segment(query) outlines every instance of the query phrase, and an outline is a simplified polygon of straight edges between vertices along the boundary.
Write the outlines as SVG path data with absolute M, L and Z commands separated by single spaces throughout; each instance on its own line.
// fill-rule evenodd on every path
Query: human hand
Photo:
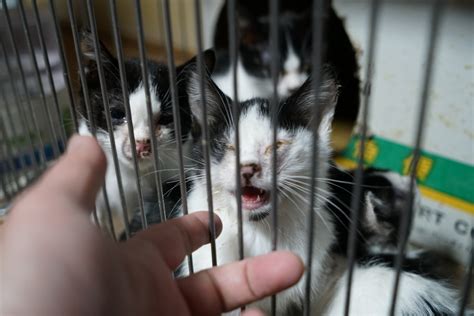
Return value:
M 233 309 L 284 289 L 296 283 L 303 273 L 303 262 L 293 254 L 286 252 L 277 252 L 214 268 L 178 280 L 172 279 L 172 271 L 184 260 L 185 256 L 209 241 L 207 212 L 200 212 L 153 226 L 124 243 L 115 243 L 104 235 L 90 220 L 90 213 L 94 206 L 97 193 L 103 182 L 106 165 L 106 160 L 99 146 L 93 138 L 74 136 L 70 142 L 67 152 L 37 183 L 18 197 L 0 232 L 1 265 L 0 278 L 0 314 L 5 315 L 120 315 L 142 315 L 146 314 L 169 315 L 216 315 Z M 218 233 L 222 228 L 218 218 L 215 223 Z M 248 314 L 259 312 L 248 310 Z

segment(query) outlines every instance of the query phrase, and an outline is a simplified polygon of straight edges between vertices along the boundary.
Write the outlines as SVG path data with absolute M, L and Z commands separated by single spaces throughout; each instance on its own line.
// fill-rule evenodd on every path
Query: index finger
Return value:
M 217 315 L 223 312 L 229 311 L 285 289 L 296 283 L 302 277 L 304 266 L 300 258 L 288 251 L 278 251 L 265 255 L 251 258 L 238 262 L 217 267 L 199 272 L 188 277 L 177 281 L 179 287 L 191 310 L 197 315 Z

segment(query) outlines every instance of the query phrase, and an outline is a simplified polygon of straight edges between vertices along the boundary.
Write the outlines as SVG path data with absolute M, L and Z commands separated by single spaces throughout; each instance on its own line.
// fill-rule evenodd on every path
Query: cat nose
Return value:
M 250 163 L 252 164 L 247 164 L 241 165 L 241 176 L 242 176 L 244 181 L 249 182 L 250 180 L 253 176 L 261 171 L 261 167 L 260 165 L 255 163 Z
M 136 148 L 137 156 L 140 157 L 146 157 L 150 155 L 151 154 L 151 150 L 150 139 L 141 139 L 136 141 Z

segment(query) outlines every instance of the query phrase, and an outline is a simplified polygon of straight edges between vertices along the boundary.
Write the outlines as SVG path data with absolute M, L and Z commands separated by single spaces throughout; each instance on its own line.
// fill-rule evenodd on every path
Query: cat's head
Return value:
M 168 66 L 147 59 L 150 90 L 150 100 L 152 112 L 153 130 L 150 129 L 145 88 L 139 59 L 126 59 L 124 62 L 134 136 L 135 136 L 137 158 L 141 167 L 148 167 L 152 165 L 151 152 L 151 137 L 156 137 L 158 145 L 163 148 L 175 149 L 175 135 Z M 110 115 L 114 133 L 118 157 L 121 162 L 131 166 L 133 157 L 121 84 L 118 60 L 100 42 L 100 51 L 107 91 L 107 96 L 110 108 Z M 94 48 L 92 35 L 88 32 L 83 32 L 81 38 L 81 48 L 93 119 L 97 128 L 97 138 L 104 147 L 111 147 L 107 130 L 106 115 L 103 102 L 99 77 L 97 59 Z M 188 137 L 191 126 L 191 116 L 184 86 L 181 82 L 184 69 L 195 62 L 194 58 L 176 69 L 178 85 L 178 94 L 180 110 L 181 128 L 184 142 Z M 213 68 L 214 56 L 213 51 L 207 51 L 204 59 L 210 68 Z M 79 111 L 84 118 L 88 117 L 85 100 L 82 99 Z
M 296 91 L 306 80 L 310 76 L 311 62 L 311 27 L 310 10 L 289 6 L 281 9 L 278 19 L 279 53 L 279 74 L 277 90 L 280 97 L 287 97 Z M 270 17 L 268 7 L 268 1 L 260 4 L 250 4 L 240 0 L 237 11 L 237 22 L 239 37 L 239 54 L 242 65 L 246 72 L 253 76 L 265 79 L 271 78 L 271 72 L 272 56 L 270 40 Z M 226 24 L 227 9 L 223 8 L 214 40 L 216 49 L 228 49 L 228 36 L 226 27 L 218 27 L 222 24 Z M 256 10 L 255 6 L 262 6 Z
M 318 154 L 320 163 L 318 166 L 321 177 L 325 176 L 330 153 L 329 142 L 330 128 L 338 92 L 338 87 L 334 79 L 324 76 L 318 98 L 312 91 L 312 80 L 308 79 L 304 85 L 289 97 L 278 104 L 278 116 L 275 123 L 272 119 L 271 103 L 267 100 L 257 98 L 240 103 L 239 134 L 240 138 L 241 194 L 245 217 L 251 221 L 257 221 L 264 218 L 270 213 L 271 205 L 272 173 L 273 124 L 277 124 L 277 170 L 279 197 L 279 203 L 309 195 L 310 174 L 313 154 L 312 149 L 313 134 L 311 127 L 316 122 L 312 112 L 315 106 L 320 113 L 318 134 L 319 138 Z M 236 183 L 236 170 L 235 119 L 232 115 L 231 101 L 208 79 L 205 83 L 206 99 L 210 139 L 212 178 L 213 189 L 220 198 L 235 201 Z M 188 88 L 191 110 L 196 124 L 201 127 L 205 124 L 202 120 L 202 112 L 198 77 L 193 75 Z M 194 155 L 197 161 L 204 160 L 199 137 L 194 146 Z M 302 190 L 294 189 L 298 185 Z

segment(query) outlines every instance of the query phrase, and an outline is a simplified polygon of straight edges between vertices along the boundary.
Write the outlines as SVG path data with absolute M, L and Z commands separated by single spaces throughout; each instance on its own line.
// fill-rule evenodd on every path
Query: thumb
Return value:
M 95 139 L 89 136 L 80 136 L 76 135 L 71 138 L 66 152 L 39 180 L 25 195 L 26 200 L 30 199 L 38 201 L 47 201 L 50 207 L 55 209 L 56 203 L 60 203 L 62 208 L 65 202 L 72 206 L 76 206 L 87 211 L 91 211 L 94 207 L 97 194 L 104 181 L 106 166 L 106 158 L 100 147 Z

